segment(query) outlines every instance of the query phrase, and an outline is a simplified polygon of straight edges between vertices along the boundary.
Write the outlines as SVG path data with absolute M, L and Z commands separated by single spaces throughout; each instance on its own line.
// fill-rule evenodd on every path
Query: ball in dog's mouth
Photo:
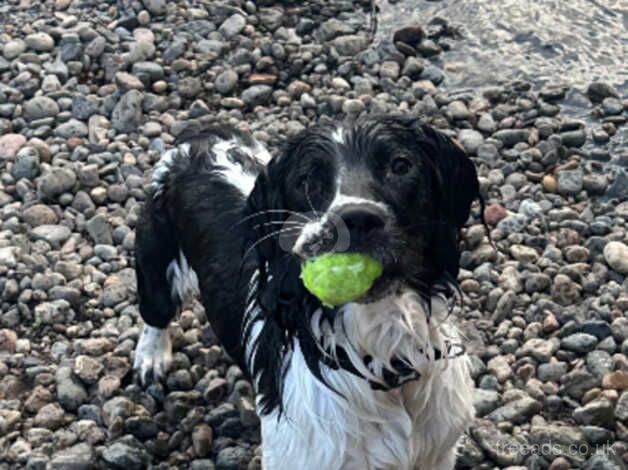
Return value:
M 301 272 L 301 278 L 307 290 L 320 300 L 326 307 L 333 307 L 358 300 L 367 294 L 375 282 L 383 274 L 383 267 L 381 262 L 363 253 L 331 252 L 303 261 Z

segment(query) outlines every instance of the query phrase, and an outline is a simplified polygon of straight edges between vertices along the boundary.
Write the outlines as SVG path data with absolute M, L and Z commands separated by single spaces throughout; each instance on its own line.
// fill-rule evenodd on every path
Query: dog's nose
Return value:
M 385 226 L 385 221 L 383 217 L 374 210 L 367 208 L 357 208 L 353 207 L 340 211 L 338 214 L 345 224 L 350 233 L 359 233 L 364 234 L 372 232 Z

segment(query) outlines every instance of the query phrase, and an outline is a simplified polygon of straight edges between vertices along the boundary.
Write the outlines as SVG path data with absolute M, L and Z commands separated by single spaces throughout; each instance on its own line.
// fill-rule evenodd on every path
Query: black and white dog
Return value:
M 473 417 L 468 359 L 460 349 L 458 332 L 448 319 L 449 299 L 455 296 L 459 260 L 458 233 L 469 216 L 471 203 L 480 195 L 474 164 L 451 139 L 414 119 L 398 117 L 371 117 L 344 125 L 323 125 L 309 129 L 288 140 L 281 153 L 273 158 L 255 139 L 234 129 L 212 128 L 183 137 L 175 148 L 165 153 L 153 172 L 152 189 L 138 225 L 136 258 L 140 309 L 145 325 L 136 350 L 134 366 L 144 381 L 162 379 L 172 355 L 167 328 L 187 294 L 200 294 L 210 323 L 228 353 L 248 371 L 255 386 L 257 410 L 261 418 L 264 469 L 278 469 L 453 469 L 457 441 Z M 381 261 L 385 272 L 363 300 L 328 309 L 305 290 L 299 277 L 302 260 L 329 251 L 363 252 Z

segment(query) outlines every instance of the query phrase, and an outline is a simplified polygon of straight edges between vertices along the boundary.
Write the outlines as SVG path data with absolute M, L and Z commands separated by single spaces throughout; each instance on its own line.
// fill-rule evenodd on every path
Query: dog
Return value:
M 139 307 L 145 325 L 135 351 L 134 368 L 144 383 L 163 379 L 172 357 L 167 327 L 187 296 L 200 296 L 210 324 L 228 354 L 248 372 L 256 392 L 256 406 L 261 422 L 264 469 L 395 469 L 448 470 L 455 467 L 457 441 L 474 416 L 469 360 L 449 313 L 459 291 L 456 282 L 459 266 L 459 234 L 470 215 L 472 201 L 481 199 L 475 165 L 453 140 L 415 118 L 396 116 L 371 116 L 349 123 L 316 125 L 289 139 L 275 157 L 248 134 L 225 127 L 198 129 L 179 137 L 176 147 L 164 153 L 154 170 L 149 193 L 137 226 L 136 255 Z M 362 299 L 333 308 L 327 307 L 305 289 L 299 275 L 303 261 L 326 252 L 364 252 L 383 264 L 383 274 Z

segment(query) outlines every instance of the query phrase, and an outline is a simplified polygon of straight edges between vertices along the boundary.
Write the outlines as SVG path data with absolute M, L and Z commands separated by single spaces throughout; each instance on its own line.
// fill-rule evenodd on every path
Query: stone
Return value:
M 66 410 L 74 412 L 83 404 L 87 401 L 87 393 L 85 389 L 74 376 L 71 369 L 68 367 L 60 367 L 57 371 L 55 376 L 56 382 L 56 392 L 58 401 Z
M 150 14 L 158 16 L 165 15 L 167 11 L 167 0 L 142 0 L 142 2 Z
M 81 442 L 70 447 L 57 451 L 52 457 L 45 470 L 90 470 L 93 466 L 94 452 L 92 446 L 85 442 Z
M 557 176 L 557 188 L 559 193 L 565 195 L 574 195 L 579 193 L 583 188 L 583 173 L 581 169 L 577 169 L 573 170 L 564 170 L 559 172 Z
M 75 137 L 84 137 L 88 135 L 88 127 L 82 122 L 73 118 L 68 121 L 57 126 L 54 132 L 56 136 L 61 137 L 65 139 L 69 139 Z
M 53 168 L 52 170 L 41 177 L 38 184 L 38 191 L 41 196 L 46 199 L 53 199 L 60 195 L 73 189 L 76 183 L 76 176 L 74 172 L 65 168 Z
M 604 258 L 607 264 L 614 270 L 624 275 L 628 274 L 628 245 L 625 244 L 619 241 L 611 241 L 605 245 L 603 252 Z
M 243 102 L 247 105 L 252 107 L 264 104 L 268 101 L 272 93 L 272 87 L 265 85 L 253 85 L 243 91 L 241 95 Z
M 38 176 L 40 171 L 40 160 L 38 151 L 33 147 L 23 147 L 18 153 L 15 160 L 11 173 L 16 182 L 22 178 L 24 178 L 31 180 Z
M 37 52 L 48 52 L 53 50 L 55 44 L 53 38 L 49 34 L 42 32 L 28 34 L 25 39 L 27 46 Z
M 485 219 L 487 224 L 495 226 L 503 219 L 507 217 L 508 211 L 504 207 L 497 203 L 493 203 L 488 205 L 485 209 L 484 214 Z
M 593 350 L 597 344 L 598 340 L 595 336 L 585 333 L 575 333 L 565 337 L 561 341 L 561 348 L 572 351 L 578 353 L 583 354 Z
M 26 144 L 26 137 L 20 134 L 14 134 L 11 133 L 0 136 L 0 160 L 13 160 L 20 148 Z
M 143 123 L 142 103 L 143 99 L 143 94 L 137 90 L 130 90 L 122 96 L 114 108 L 112 114 L 111 123 L 114 129 L 121 132 L 132 132 L 137 130 Z
M 543 187 L 547 192 L 554 193 L 558 192 L 558 184 L 556 178 L 552 175 L 547 174 L 549 175 L 544 175 L 542 179 L 542 183 Z
M 580 429 L 574 426 L 547 424 L 536 424 L 531 427 L 530 434 L 530 443 L 544 449 L 544 457 L 550 459 L 561 457 L 567 458 L 571 462 L 577 465 L 581 464 L 585 459 L 588 452 L 588 446 L 584 435 Z M 573 449 L 578 449 L 578 452 L 574 452 Z
M 120 71 L 115 74 L 115 82 L 122 90 L 127 91 L 133 89 L 142 91 L 144 89 L 144 85 L 141 80 L 137 77 L 127 72 Z
M 20 55 L 25 51 L 27 46 L 25 42 L 21 39 L 14 39 L 4 44 L 2 51 L 4 57 L 8 60 L 14 59 Z
M 615 408 L 614 413 L 617 420 L 626 422 L 628 419 L 628 391 L 623 391 L 617 401 Z
M 600 103 L 606 98 L 611 97 L 615 98 L 619 98 L 620 96 L 617 90 L 611 85 L 607 83 L 601 82 L 592 82 L 588 87 L 586 93 L 590 100 L 594 103 Z
M 517 465 L 522 463 L 525 455 L 524 452 L 525 448 L 524 443 L 513 437 L 500 431 L 493 423 L 487 421 L 483 421 L 476 425 L 471 427 L 471 434 L 482 449 L 493 459 L 499 464 L 504 466 Z
M 52 247 L 56 249 L 60 248 L 61 244 L 69 239 L 72 233 L 68 227 L 64 225 L 51 225 L 45 224 L 33 228 L 30 233 L 31 237 L 35 240 L 43 240 L 49 243 Z
M 102 454 L 103 460 L 114 468 L 125 470 L 140 470 L 146 467 L 149 457 L 139 442 L 131 442 L 127 439 L 121 440 L 110 445 L 105 448 Z
M 610 116 L 614 115 L 618 115 L 622 113 L 624 108 L 622 101 L 620 99 L 612 97 L 608 97 L 603 100 L 602 104 L 602 108 L 605 115 Z
M 573 417 L 576 422 L 582 425 L 594 425 L 606 428 L 613 428 L 614 422 L 614 409 L 612 403 L 606 399 L 599 399 L 590 402 L 580 407 L 576 408 L 573 412 Z
M 332 41 L 332 45 L 336 48 L 337 52 L 342 56 L 355 56 L 368 47 L 368 40 L 365 36 L 359 35 L 345 35 L 336 38 Z
M 535 263 L 539 258 L 537 251 L 533 248 L 522 245 L 512 245 L 509 250 L 512 257 L 521 263 L 526 264 Z
M 75 358 L 74 369 L 75 374 L 85 383 L 89 385 L 96 383 L 100 375 L 104 369 L 104 366 L 98 361 L 86 355 L 80 355 Z
M 57 215 L 51 208 L 43 204 L 36 204 L 29 207 L 22 212 L 22 220 L 33 227 L 40 225 L 51 225 L 56 224 L 58 220 Z
M 206 424 L 198 424 L 194 429 L 192 433 L 192 446 L 194 450 L 196 456 L 201 458 L 207 456 L 211 451 L 212 444 L 213 440 L 213 433 L 211 428 Z
M 477 131 L 470 129 L 462 129 L 458 134 L 458 140 L 466 152 L 472 155 L 477 154 L 478 148 L 483 144 L 484 140 L 482 134 Z
M 620 370 L 606 374 L 602 379 L 602 386 L 607 389 L 626 390 L 628 389 L 628 372 Z
M 504 129 L 500 130 L 493 134 L 493 138 L 501 141 L 504 145 L 509 147 L 521 142 L 527 142 L 530 137 L 530 131 L 526 129 Z
M 245 17 L 238 13 L 234 13 L 234 14 L 227 18 L 220 26 L 218 30 L 225 38 L 230 39 L 242 32 L 246 25 L 246 21 Z
M 514 424 L 520 424 L 525 422 L 533 415 L 539 412 L 542 408 L 542 404 L 530 397 L 524 397 L 508 402 L 487 415 L 487 419 L 495 422 L 508 421 Z
M 569 147 L 581 147 L 586 141 L 586 132 L 583 128 L 578 130 L 570 131 L 561 133 L 560 136 L 562 145 Z
M 364 103 L 358 99 L 347 99 L 343 104 L 342 109 L 344 113 L 349 114 L 358 114 L 363 111 L 364 111 L 365 107 Z
M 56 117 L 60 110 L 56 101 L 46 96 L 37 96 L 24 103 L 23 111 L 24 111 L 24 118 L 30 121 L 50 117 Z
M 90 236 L 95 243 L 99 244 L 112 245 L 113 243 L 111 228 L 105 216 L 101 214 L 97 214 L 89 220 L 86 224 L 86 228 Z
M 225 95 L 229 94 L 236 86 L 238 82 L 238 75 L 234 70 L 229 69 L 219 74 L 216 78 L 214 82 L 214 87 L 220 94 Z

